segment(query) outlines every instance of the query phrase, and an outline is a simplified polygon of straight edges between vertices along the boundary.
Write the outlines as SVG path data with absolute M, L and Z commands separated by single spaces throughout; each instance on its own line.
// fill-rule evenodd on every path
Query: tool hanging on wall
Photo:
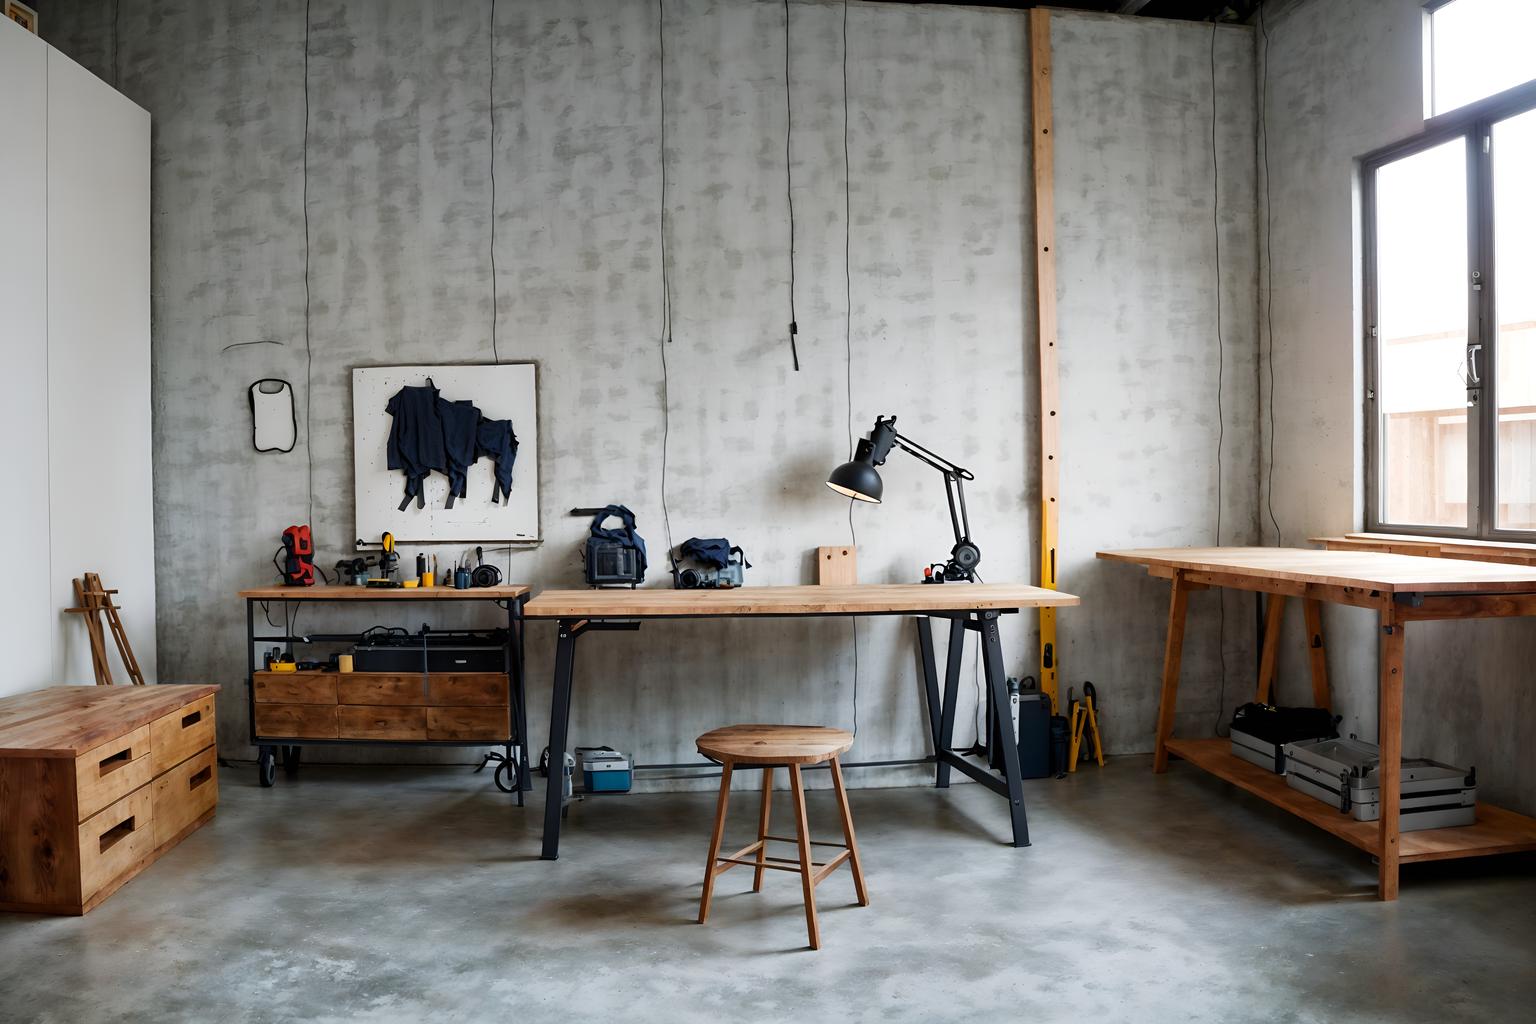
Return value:
M 120 657 L 133 685 L 144 685 L 145 681 L 129 642 L 116 606 L 111 598 L 119 591 L 103 587 L 98 573 L 86 573 L 72 582 L 78 606 L 65 611 L 84 616 L 90 642 L 94 676 L 97 685 L 114 685 L 111 668 L 108 663 L 101 617 L 105 616 Z
M 315 580 L 314 549 L 311 528 L 307 525 L 291 525 L 283 531 L 282 538 L 283 548 L 279 551 L 285 558 L 281 564 L 277 563 L 277 554 L 274 555 L 274 562 L 285 585 L 292 586 L 314 586 Z
M 1085 682 L 1082 702 L 1075 700 L 1069 687 L 1069 703 L 1070 741 L 1066 768 L 1070 772 L 1076 771 L 1086 734 L 1091 734 L 1095 761 L 1101 768 L 1104 763 L 1103 753 L 1097 716 L 1096 690 L 1092 682 Z

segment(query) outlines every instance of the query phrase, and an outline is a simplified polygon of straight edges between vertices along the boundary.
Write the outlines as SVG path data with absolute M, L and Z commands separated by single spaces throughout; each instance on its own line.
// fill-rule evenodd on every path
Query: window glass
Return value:
M 1429 100 L 1429 115 L 1440 114 L 1513 87 L 1536 78 L 1536 0 L 1453 0 L 1433 11 L 1429 20 L 1429 45 L 1426 49 L 1427 96 Z
M 1379 479 L 1383 521 L 1397 524 L 1464 528 L 1468 526 L 1468 429 L 1466 380 L 1468 305 L 1466 143 L 1462 137 L 1380 166 L 1375 177 L 1376 312 L 1380 454 Z
M 1536 530 L 1536 190 L 1536 114 L 1535 110 L 1493 124 L 1491 135 L 1494 259 L 1498 277 L 1493 281 L 1497 412 L 1497 526 L 1501 529 Z

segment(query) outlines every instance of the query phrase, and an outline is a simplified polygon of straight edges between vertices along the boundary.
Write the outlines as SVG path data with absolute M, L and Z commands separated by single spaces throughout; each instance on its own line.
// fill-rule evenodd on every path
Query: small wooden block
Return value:
M 828 586 L 847 586 L 856 585 L 858 580 L 856 547 L 850 545 L 817 547 L 817 584 Z

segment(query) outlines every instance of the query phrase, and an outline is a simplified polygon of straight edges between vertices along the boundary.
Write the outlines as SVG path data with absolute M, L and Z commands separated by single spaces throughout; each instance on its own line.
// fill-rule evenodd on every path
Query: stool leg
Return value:
M 835 755 L 830 762 L 832 778 L 840 813 L 846 845 L 849 851 L 849 862 L 855 885 L 859 905 L 868 907 L 869 901 L 866 888 L 851 815 L 839 759 Z
M 760 844 L 757 851 L 756 865 L 752 892 L 761 892 L 766 854 L 766 837 L 770 823 L 771 797 L 775 768 L 766 765 L 763 769 L 763 784 L 758 833 L 757 838 Z
M 819 926 L 816 912 L 810 837 L 801 770 L 798 764 L 791 763 L 788 767 L 796 817 L 797 839 L 805 909 L 810 947 L 815 950 L 820 948 Z
M 698 919 L 698 923 L 703 924 L 707 920 L 717 869 L 717 863 L 724 831 L 732 773 L 732 763 L 727 761 L 722 764 L 721 785 L 718 798 L 716 816 L 709 851 Z

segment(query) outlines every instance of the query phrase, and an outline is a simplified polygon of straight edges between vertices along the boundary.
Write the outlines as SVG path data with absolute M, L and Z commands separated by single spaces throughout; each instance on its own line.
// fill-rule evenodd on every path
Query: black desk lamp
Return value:
M 896 416 L 878 417 L 874 428 L 867 437 L 859 441 L 854 459 L 836 468 L 826 481 L 831 489 L 851 498 L 877 504 L 882 500 L 883 484 L 876 467 L 883 465 L 892 447 L 900 448 L 943 474 L 955 540 L 950 559 L 943 567 L 941 580 L 972 582 L 980 559 L 980 549 L 971 541 L 962 482 L 975 479 L 971 472 L 941 457 L 896 431 Z

